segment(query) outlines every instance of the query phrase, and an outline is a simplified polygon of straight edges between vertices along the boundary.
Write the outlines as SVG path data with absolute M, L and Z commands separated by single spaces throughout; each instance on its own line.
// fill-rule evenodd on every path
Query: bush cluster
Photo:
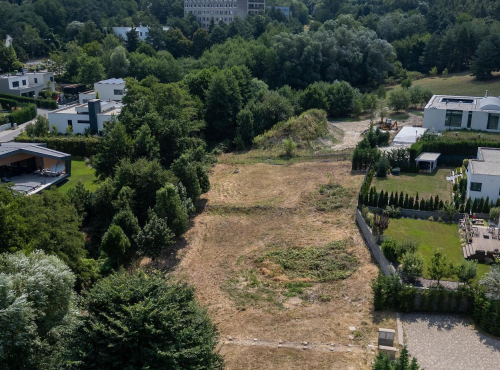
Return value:
M 36 99 L 27 97 L 19 96 L 8 94 L 0 94 L 0 98 L 11 100 L 21 103 L 28 104 L 36 104 L 36 106 L 40 108 L 51 109 L 57 109 L 57 103 L 55 100 L 47 99 Z
M 18 109 L 12 112 L 9 117 L 10 117 L 10 122 L 20 124 L 31 120 L 36 117 L 36 108 L 34 104 L 30 104 L 25 106 L 24 106 L 20 109 Z
M 77 135 L 72 136 L 42 137 L 36 137 L 32 138 L 24 136 L 17 137 L 15 141 L 22 142 L 29 142 L 46 143 L 48 148 L 70 154 L 77 157 L 90 157 L 97 153 L 98 146 L 101 140 L 101 138 L 95 136 L 91 137 Z
M 0 97 L 0 104 L 5 110 L 9 110 L 9 111 L 18 106 L 18 102 L 15 100 L 7 98 L 4 98 Z
M 367 168 L 370 163 L 375 163 L 379 158 L 381 154 L 377 148 L 377 146 L 387 146 L 389 141 L 389 133 L 381 131 L 378 127 L 375 131 L 372 126 L 367 135 L 357 145 L 353 153 L 352 166 L 352 170 L 362 170 Z

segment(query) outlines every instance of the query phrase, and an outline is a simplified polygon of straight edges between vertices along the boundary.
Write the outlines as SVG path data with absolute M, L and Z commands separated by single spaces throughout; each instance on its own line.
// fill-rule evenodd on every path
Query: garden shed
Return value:
M 426 172 L 430 173 L 434 172 L 437 168 L 438 163 L 438 158 L 439 158 L 441 154 L 440 153 L 422 152 L 415 160 L 420 171 L 422 172 Z

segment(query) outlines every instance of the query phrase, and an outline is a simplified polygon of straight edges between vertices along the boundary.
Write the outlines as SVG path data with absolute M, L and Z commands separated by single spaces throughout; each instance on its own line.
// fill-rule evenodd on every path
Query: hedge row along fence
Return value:
M 437 152 L 443 155 L 456 156 L 471 157 L 476 158 L 478 147 L 485 147 L 500 148 L 500 142 L 484 140 L 456 140 L 450 141 L 443 138 L 433 141 L 420 141 L 413 144 L 410 148 L 410 162 L 414 162 L 417 157 L 423 152 Z
M 385 208 L 387 206 L 391 206 L 398 208 L 426 211 L 434 211 L 442 209 L 444 205 L 443 201 L 439 199 L 438 195 L 429 199 L 419 199 L 418 192 L 415 197 L 399 192 L 388 194 L 388 192 L 382 190 L 378 194 L 376 187 L 370 187 L 368 192 L 361 192 L 359 201 L 362 205 L 381 208 Z
M 31 120 L 35 118 L 37 114 L 36 106 L 33 104 L 28 104 L 30 105 L 23 106 L 19 109 L 12 111 L 12 112 L 9 116 L 10 122 L 19 124 L 24 123 Z
M 97 153 L 99 144 L 101 139 L 97 137 L 90 137 L 75 135 L 76 136 L 64 137 L 36 137 L 32 138 L 24 136 L 17 137 L 14 141 L 21 142 L 27 142 L 46 143 L 48 148 L 70 154 L 77 157 L 89 157 Z
M 10 101 L 14 101 L 19 103 L 30 104 L 36 104 L 36 106 L 40 108 L 51 109 L 57 109 L 58 106 L 56 101 L 55 100 L 47 99 L 37 99 L 9 94 L 1 94 L 0 92 L 0 99 L 3 99 Z M 1 100 L 0 101 L 0 105 L 1 103 L 3 107 L 3 104 Z

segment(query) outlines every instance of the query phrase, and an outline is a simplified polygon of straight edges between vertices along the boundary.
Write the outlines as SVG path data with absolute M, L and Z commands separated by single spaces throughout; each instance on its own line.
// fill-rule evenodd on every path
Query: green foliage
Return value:
M 162 250 L 167 249 L 173 245 L 174 234 L 169 229 L 166 219 L 158 217 L 154 212 L 151 212 L 147 223 L 137 236 L 135 241 L 138 245 L 139 251 L 145 255 L 154 259 L 160 256 Z
M 492 207 L 491 209 L 490 207 L 489 213 L 490 219 L 491 219 L 496 222 L 498 222 L 500 214 L 500 208 L 498 207 Z
M 53 137 L 35 137 L 33 138 L 21 135 L 16 138 L 16 142 L 27 142 L 46 143 L 48 148 L 70 154 L 76 157 L 90 157 L 97 153 L 101 138 L 95 137 L 88 137 L 76 135 L 68 137 L 61 136 Z
M 123 158 L 127 158 L 133 150 L 131 139 L 127 133 L 125 126 L 118 122 L 113 124 L 106 136 L 99 143 L 98 151 L 93 158 L 93 165 L 96 170 L 96 176 L 103 179 L 114 174 L 116 166 L 118 165 Z
M 477 262 L 473 261 L 469 261 L 463 260 L 456 268 L 456 274 L 460 282 L 464 284 L 470 285 L 472 282 L 477 276 Z
M 183 155 L 172 164 L 172 170 L 179 180 L 185 187 L 188 195 L 192 199 L 193 204 L 196 204 L 202 192 L 200 183 L 195 164 L 189 161 L 188 155 Z
M 483 288 L 487 295 L 488 296 L 496 300 L 500 299 L 500 292 L 499 288 L 500 284 L 500 265 L 492 265 L 490 271 L 479 281 L 479 285 Z
M 437 72 L 437 67 L 434 66 L 434 68 L 433 66 L 429 72 L 429 74 L 433 77 L 437 76 L 438 70 Z
M 410 95 L 408 91 L 404 89 L 398 89 L 400 90 L 395 90 L 390 92 L 388 100 L 388 103 L 391 108 L 398 112 L 406 109 L 410 106 L 411 100 Z
M 0 93 L 0 104 L 4 105 L 3 104 L 1 99 L 6 99 L 6 100 L 18 102 L 20 104 L 36 104 L 36 106 L 40 108 L 51 109 L 57 109 L 57 101 L 50 99 L 49 100 L 43 99 L 37 99 L 9 94 Z
M 381 156 L 376 163 L 375 166 L 377 177 L 386 177 L 387 175 L 388 169 L 389 171 L 390 165 L 389 161 L 385 156 Z
M 71 354 L 70 359 L 75 369 L 113 369 L 124 368 L 133 369 L 154 368 L 183 369 L 187 370 L 204 369 L 211 370 L 222 369 L 223 361 L 216 349 L 218 341 L 217 331 L 207 314 L 195 301 L 194 290 L 186 285 L 168 280 L 159 272 L 148 275 L 143 272 L 129 274 L 122 272 L 100 280 L 84 297 L 83 308 L 86 314 L 83 318 L 83 325 L 74 335 L 70 344 Z
M 28 104 L 30 105 L 23 106 L 11 112 L 9 119 L 11 123 L 15 123 L 19 124 L 24 123 L 31 120 L 36 117 L 36 106 L 33 104 Z
M 297 144 L 292 138 L 282 139 L 282 145 L 284 153 L 284 155 L 288 157 L 292 157 L 294 154 L 297 147 Z
M 433 255 L 429 262 L 428 271 L 429 276 L 430 275 L 431 279 L 436 280 L 439 285 L 440 280 L 444 278 L 450 277 L 454 275 L 454 268 L 452 263 L 444 253 L 440 250 L 435 250 Z
M 39 115 L 38 117 L 37 115 L 35 122 L 32 124 L 27 126 L 25 131 L 27 136 L 32 137 L 44 137 L 48 135 L 49 131 L 49 122 L 47 118 L 43 116 Z
M 116 225 L 111 225 L 103 236 L 101 246 L 101 250 L 113 261 L 115 261 L 114 265 L 120 266 L 120 261 L 123 261 L 124 257 L 127 253 L 131 246 L 130 241 L 127 236 L 123 231 L 120 226 Z
M 383 250 L 384 255 L 389 261 L 396 262 L 398 258 L 398 252 L 397 243 L 394 239 L 390 238 L 386 238 L 383 242 L 381 246 L 382 252 Z
M 310 279 L 317 282 L 331 282 L 347 278 L 354 272 L 357 266 L 357 259 L 347 250 L 348 244 L 344 241 L 335 241 L 321 247 L 287 248 L 268 252 L 257 261 L 261 264 L 270 261 L 278 264 L 282 269 L 284 274 L 293 279 Z
M 423 259 L 419 254 L 410 252 L 405 252 L 401 257 L 402 268 L 401 271 L 407 276 L 411 279 L 413 279 L 422 275 L 424 267 L 424 263 Z
M 181 235 L 188 229 L 188 212 L 179 195 L 178 190 L 173 184 L 166 184 L 164 187 L 157 191 L 156 198 L 155 212 L 159 217 L 167 220 L 167 225 L 177 237 Z
M 319 188 L 318 192 L 319 194 L 319 198 L 316 203 L 316 208 L 321 211 L 325 211 L 327 212 L 346 207 L 348 207 L 352 198 L 352 192 L 348 189 L 339 184 L 335 183 L 332 178 L 328 184 L 322 184 Z
M 419 370 L 420 368 L 415 357 L 410 360 L 410 356 L 406 346 L 404 346 L 396 360 L 391 361 L 387 355 L 381 352 L 378 353 L 372 366 L 372 370 Z
M 75 296 L 73 289 L 75 282 L 75 277 L 68 267 L 58 258 L 54 256 L 49 256 L 40 251 L 36 251 L 28 255 L 21 252 L 15 253 L 5 253 L 0 255 L 0 310 L 0 325 L 2 329 L 0 333 L 0 358 L 4 368 L 9 369 L 51 369 L 59 367 L 59 359 L 57 355 L 65 344 L 68 335 L 72 330 L 77 322 L 77 314 Z

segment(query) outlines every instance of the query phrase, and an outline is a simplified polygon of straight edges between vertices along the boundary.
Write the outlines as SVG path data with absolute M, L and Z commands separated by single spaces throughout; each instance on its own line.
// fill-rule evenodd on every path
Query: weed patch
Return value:
M 331 211 L 345 207 L 350 206 L 351 201 L 353 198 L 352 191 L 338 184 L 330 182 L 330 183 L 325 185 L 321 185 L 318 190 L 319 198 L 316 203 L 317 210 L 322 211 Z
M 357 260 L 352 254 L 347 251 L 348 241 L 334 241 L 324 246 L 316 247 L 296 247 L 276 250 L 267 253 L 257 260 L 258 265 L 265 274 L 277 280 L 287 280 L 309 282 L 331 282 L 347 278 L 355 271 L 357 264 Z

